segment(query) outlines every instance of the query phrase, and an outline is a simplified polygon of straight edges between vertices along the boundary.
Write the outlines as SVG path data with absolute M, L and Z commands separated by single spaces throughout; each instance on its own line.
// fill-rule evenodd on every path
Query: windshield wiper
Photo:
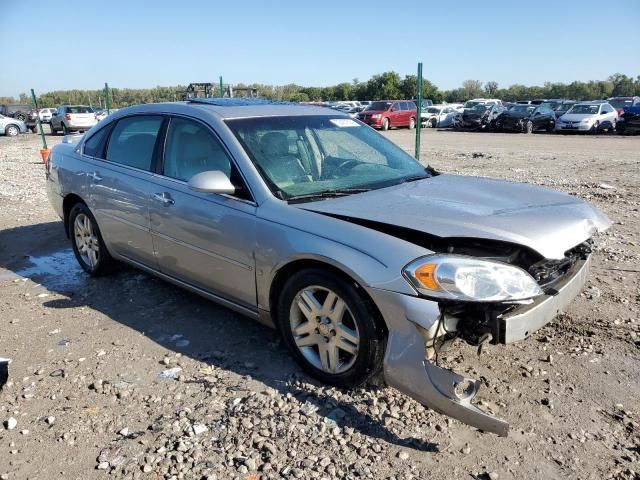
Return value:
M 372 190 L 369 188 L 344 188 L 342 189 L 332 189 L 324 191 L 314 193 L 306 194 L 295 196 L 288 198 L 288 203 L 295 203 L 299 201 L 306 201 L 316 199 L 334 198 L 338 197 L 347 196 L 353 194 L 363 193 Z
M 401 184 L 405 183 L 412 182 L 429 178 L 431 177 L 428 175 L 416 175 L 414 176 L 406 177 L 402 179 L 399 183 Z

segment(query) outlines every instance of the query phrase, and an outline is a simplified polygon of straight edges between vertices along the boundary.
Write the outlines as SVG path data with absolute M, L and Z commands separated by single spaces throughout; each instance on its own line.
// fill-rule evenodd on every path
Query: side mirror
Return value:
M 194 175 L 188 182 L 188 188 L 194 191 L 205 193 L 228 194 L 234 194 L 236 190 L 227 175 L 221 171 L 207 171 Z

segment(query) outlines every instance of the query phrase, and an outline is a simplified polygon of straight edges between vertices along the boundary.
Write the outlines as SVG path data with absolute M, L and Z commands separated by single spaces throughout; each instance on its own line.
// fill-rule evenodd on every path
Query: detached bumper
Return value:
M 552 295 L 544 295 L 537 298 L 533 303 L 519 307 L 503 315 L 499 320 L 499 340 L 503 343 L 512 343 L 526 338 L 532 333 L 541 328 L 548 323 L 559 313 L 565 309 L 582 290 L 587 280 L 591 263 L 591 256 L 586 260 L 578 261 L 558 284 L 554 288 L 556 292 Z
M 480 381 L 464 377 L 450 370 L 439 367 L 426 359 L 424 339 L 417 326 L 428 329 L 439 319 L 440 311 L 437 303 L 429 300 L 377 289 L 367 289 L 380 310 L 388 326 L 389 336 L 384 362 L 384 376 L 387 384 L 434 410 L 457 419 L 476 428 L 503 436 L 508 434 L 509 426 L 507 422 L 479 409 L 472 402 L 480 387 Z

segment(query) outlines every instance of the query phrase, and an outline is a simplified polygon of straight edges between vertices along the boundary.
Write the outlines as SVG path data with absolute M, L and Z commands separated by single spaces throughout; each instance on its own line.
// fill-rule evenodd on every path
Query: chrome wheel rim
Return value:
M 308 362 L 318 369 L 331 374 L 340 374 L 350 369 L 355 362 L 358 354 L 360 338 L 358 327 L 354 317 L 344 300 L 331 290 L 325 287 L 317 286 L 308 286 L 298 292 L 294 298 L 290 311 L 290 325 L 295 345 Z
M 100 249 L 98 239 L 93 229 L 93 225 L 91 220 L 85 213 L 81 213 L 76 216 L 74 223 L 74 240 L 80 257 L 83 263 L 92 269 L 95 269 L 100 259 Z
M 12 126 L 11 126 L 7 128 L 7 135 L 10 136 L 17 136 L 18 134 L 18 130 L 16 127 Z

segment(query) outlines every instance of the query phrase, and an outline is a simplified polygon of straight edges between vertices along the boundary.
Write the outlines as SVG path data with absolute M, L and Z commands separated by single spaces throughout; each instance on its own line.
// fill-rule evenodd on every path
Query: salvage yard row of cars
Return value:
M 64 105 L 57 108 L 49 108 L 33 109 L 30 105 L 15 104 L 13 105 L 0 105 L 0 135 L 13 136 L 29 131 L 37 133 L 37 118 L 43 124 L 49 124 L 53 135 L 60 133 L 67 134 L 72 132 L 87 131 L 108 115 L 106 110 L 83 105 Z M 114 113 L 118 109 L 111 109 L 109 113 Z
M 414 128 L 418 125 L 424 127 L 475 130 L 509 131 L 531 133 L 535 131 L 558 132 L 584 132 L 595 133 L 616 131 L 623 134 L 640 132 L 640 97 L 614 97 L 606 100 L 582 101 L 559 99 L 542 99 L 510 103 L 495 99 L 475 98 L 463 104 L 457 103 L 434 105 L 431 100 L 423 100 L 420 115 L 415 100 L 349 101 L 335 102 L 300 102 L 308 106 L 322 106 L 332 108 L 373 127 L 385 130 L 402 127 Z M 0 135 L 14 136 L 28 131 L 36 132 L 36 115 L 40 117 L 41 122 L 50 125 L 52 134 L 86 131 L 108 115 L 105 110 L 83 105 L 64 105 L 57 108 L 44 108 L 37 111 L 23 105 L 0 105 Z
M 423 102 L 419 122 L 416 102 L 412 100 L 391 100 L 370 102 L 365 106 L 342 102 L 326 105 L 350 115 L 375 128 L 386 130 L 399 127 L 413 128 L 417 125 L 436 128 L 450 128 L 473 130 L 512 131 L 530 133 L 535 131 L 560 132 L 609 132 L 632 133 L 640 131 L 640 97 L 616 97 L 611 99 L 585 102 L 561 99 L 548 99 L 507 103 L 497 99 L 472 99 L 463 104 L 448 104 L 434 105 L 429 101 Z

